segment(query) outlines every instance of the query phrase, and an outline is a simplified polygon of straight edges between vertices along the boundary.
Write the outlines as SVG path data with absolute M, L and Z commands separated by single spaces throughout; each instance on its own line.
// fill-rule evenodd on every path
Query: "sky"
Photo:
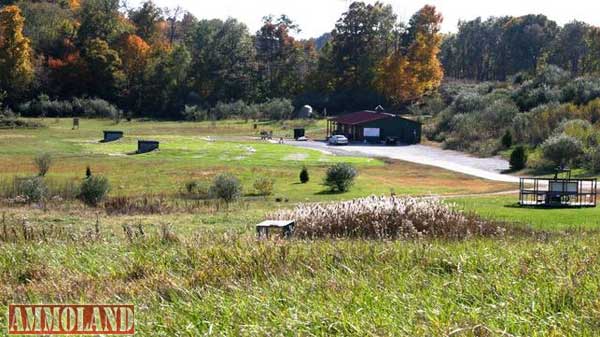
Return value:
M 174 7 L 178 5 L 194 14 L 197 18 L 217 18 L 224 19 L 232 17 L 244 22 L 252 33 L 256 32 L 259 28 L 263 17 L 270 14 L 277 15 L 286 14 L 299 24 L 302 31 L 296 36 L 302 38 L 317 37 L 332 30 L 336 22 L 352 1 L 345 0 L 194 0 L 153 0 L 161 7 Z M 382 2 L 391 4 L 400 20 L 405 22 L 420 8 L 426 4 L 435 5 L 444 17 L 443 32 L 453 32 L 457 30 L 457 24 L 459 20 L 470 20 L 480 16 L 484 18 L 492 16 L 535 14 L 544 14 L 561 25 L 575 19 L 600 26 L 600 1 L 594 0 L 491 0 L 383 0 Z M 372 3 L 376 1 L 364 1 Z

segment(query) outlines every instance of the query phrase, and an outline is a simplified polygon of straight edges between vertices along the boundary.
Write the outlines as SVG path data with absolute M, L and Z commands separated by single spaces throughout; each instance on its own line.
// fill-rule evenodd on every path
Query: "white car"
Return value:
M 308 138 L 304 136 L 297 138 L 296 141 L 308 141 Z
M 341 135 L 334 135 L 330 137 L 328 142 L 329 142 L 330 145 L 348 145 L 349 141 L 348 140 L 345 136 Z

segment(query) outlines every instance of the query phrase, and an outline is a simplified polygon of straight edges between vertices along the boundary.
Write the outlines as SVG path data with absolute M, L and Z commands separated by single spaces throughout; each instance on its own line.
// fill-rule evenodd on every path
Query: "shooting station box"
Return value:
M 304 137 L 305 135 L 305 129 L 303 128 L 296 128 L 298 129 L 294 129 L 294 139 L 296 139 L 296 140 L 301 137 Z
M 159 142 L 157 141 L 139 140 L 138 143 L 138 148 L 137 153 L 145 153 L 153 151 L 159 149 Z
M 110 142 L 115 141 L 122 138 L 124 133 L 121 131 L 103 131 L 104 136 L 103 139 L 104 142 Z

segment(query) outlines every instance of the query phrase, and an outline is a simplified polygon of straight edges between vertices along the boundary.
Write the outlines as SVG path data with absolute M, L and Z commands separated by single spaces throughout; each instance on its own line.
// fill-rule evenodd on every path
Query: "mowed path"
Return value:
M 307 148 L 315 149 L 343 155 L 353 155 L 396 159 L 414 163 L 437 167 L 489 180 L 514 183 L 519 182 L 519 177 L 504 174 L 500 173 L 510 168 L 507 161 L 499 157 L 483 158 L 477 158 L 461 152 L 449 150 L 445 150 L 431 146 L 419 144 L 415 145 L 388 146 L 378 145 L 365 145 L 331 146 L 324 142 L 312 141 L 305 142 L 287 141 L 286 144 Z

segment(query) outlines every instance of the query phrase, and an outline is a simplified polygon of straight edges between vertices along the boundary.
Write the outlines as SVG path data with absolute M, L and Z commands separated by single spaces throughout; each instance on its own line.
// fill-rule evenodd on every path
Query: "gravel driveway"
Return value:
M 352 155 L 374 157 L 384 157 L 437 167 L 465 174 L 490 180 L 505 182 L 519 182 L 519 178 L 514 176 L 501 174 L 501 172 L 508 169 L 509 165 L 507 161 L 499 157 L 481 158 L 474 157 L 461 152 L 449 150 L 445 150 L 430 146 L 420 144 L 416 145 L 382 146 L 384 145 L 365 145 L 331 146 L 324 142 L 312 141 L 304 142 L 290 141 L 286 141 L 286 144 L 307 148 L 315 149 L 331 153 L 342 155 Z

